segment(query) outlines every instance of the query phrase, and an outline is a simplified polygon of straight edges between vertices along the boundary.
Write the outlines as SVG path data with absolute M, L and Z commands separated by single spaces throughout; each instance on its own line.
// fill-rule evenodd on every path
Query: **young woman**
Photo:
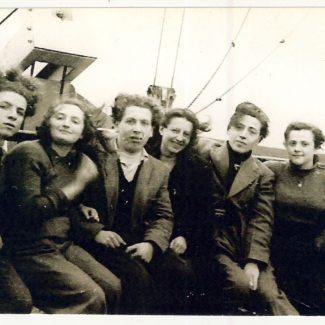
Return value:
M 197 135 L 200 130 L 207 131 L 208 126 L 200 124 L 194 113 L 187 109 L 172 109 L 165 114 L 159 128 L 159 136 L 154 145 L 146 148 L 150 154 L 161 160 L 170 171 L 168 187 L 174 215 L 174 226 L 169 249 L 165 253 L 169 271 L 164 274 L 170 280 L 165 282 L 170 284 L 170 295 L 174 301 L 172 311 L 185 314 L 196 312 L 192 309 L 195 304 L 189 305 L 196 283 L 193 268 L 198 269 L 201 257 L 207 252 L 206 247 L 209 246 L 207 238 L 212 238 L 207 234 L 214 216 L 213 199 L 214 187 L 212 170 L 210 164 L 195 154 L 192 148 L 196 141 Z
M 8 221 L 7 230 L 3 237 L 4 247 L 16 269 L 30 290 L 35 306 L 47 313 L 62 313 L 66 314 L 87 313 L 103 314 L 107 312 L 115 313 L 120 293 L 120 281 L 109 271 L 81 248 L 73 243 L 73 211 L 79 207 L 78 198 L 86 186 L 97 178 L 97 168 L 89 157 L 82 153 L 85 144 L 93 138 L 94 132 L 86 107 L 79 101 L 74 99 L 65 99 L 50 107 L 38 131 L 40 140 L 23 142 L 15 147 L 4 159 L 3 175 L 5 208 Z
M 325 285 L 325 217 L 324 213 L 325 205 L 325 165 L 318 162 L 317 151 L 324 142 L 324 135 L 318 127 L 306 123 L 296 122 L 288 125 L 284 134 L 285 140 L 284 144 L 288 152 L 289 162 L 280 162 L 270 161 L 265 164 L 275 173 L 276 179 L 274 188 L 275 192 L 275 226 L 273 234 L 271 255 L 279 284 L 293 302 L 298 301 L 304 303 L 297 306 L 298 308 L 306 304 L 310 307 L 320 307 L 312 311 L 317 313 L 324 309 L 325 299 L 324 289 Z

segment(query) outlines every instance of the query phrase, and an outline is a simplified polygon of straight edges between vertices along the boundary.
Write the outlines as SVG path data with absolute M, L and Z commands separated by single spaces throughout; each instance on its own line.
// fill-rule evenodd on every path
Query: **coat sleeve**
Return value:
M 173 226 L 173 214 L 169 194 L 167 187 L 168 179 L 168 172 L 164 170 L 161 170 L 158 172 L 163 173 L 159 187 L 157 191 L 155 199 L 151 202 L 152 208 L 151 206 L 150 212 L 152 220 L 146 224 L 145 229 L 144 237 L 144 241 L 150 241 L 156 243 L 160 248 L 164 252 L 168 248 Z
M 270 245 L 273 230 L 274 218 L 273 206 L 274 196 L 273 186 L 274 180 L 274 173 L 267 169 L 263 171 L 263 173 L 259 179 L 252 205 L 250 220 L 247 226 L 246 235 L 247 259 L 253 260 L 267 264 L 269 263 Z M 264 170 L 267 167 L 263 166 Z
M 14 221 L 27 227 L 34 224 L 38 224 L 46 220 L 61 214 L 69 204 L 68 200 L 60 188 L 47 188 L 44 184 L 44 178 L 46 175 L 46 164 L 47 158 L 45 152 L 39 151 L 32 146 L 23 144 L 17 146 L 13 151 L 6 156 L 3 162 L 4 192 L 4 199 L 9 210 L 14 212 L 14 214 L 20 216 L 19 220 Z

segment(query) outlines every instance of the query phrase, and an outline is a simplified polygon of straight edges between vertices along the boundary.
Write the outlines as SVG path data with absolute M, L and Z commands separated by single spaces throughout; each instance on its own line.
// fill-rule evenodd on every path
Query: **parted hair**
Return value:
M 312 124 L 303 122 L 296 121 L 289 124 L 286 129 L 284 133 L 285 142 L 286 141 L 287 141 L 289 137 L 290 132 L 292 131 L 309 130 L 313 133 L 314 139 L 314 148 L 318 150 L 325 141 L 325 138 L 323 133 L 320 128 Z
M 121 93 L 115 99 L 114 104 L 112 107 L 112 118 L 114 123 L 119 122 L 122 120 L 125 111 L 127 107 L 134 106 L 140 107 L 147 108 L 151 111 L 152 115 L 151 125 L 154 127 L 159 124 L 161 119 L 163 115 L 163 111 L 161 106 L 156 99 L 149 97 L 145 97 L 137 95 L 132 95 Z
M 252 103 L 248 102 L 243 102 L 237 106 L 234 114 L 232 115 L 227 129 L 229 130 L 231 126 L 236 126 L 236 125 L 240 120 L 243 116 L 248 115 L 257 119 L 261 123 L 260 136 L 261 137 L 260 141 L 268 136 L 269 132 L 269 119 L 262 109 L 258 107 Z
M 35 78 L 22 76 L 21 70 L 17 68 L 11 69 L 5 72 L 0 72 L 0 92 L 8 91 L 17 93 L 25 98 L 27 103 L 27 109 L 26 107 L 25 117 L 29 116 L 33 116 L 35 113 L 35 106 L 39 99 L 39 94 L 38 90 L 39 86 Z

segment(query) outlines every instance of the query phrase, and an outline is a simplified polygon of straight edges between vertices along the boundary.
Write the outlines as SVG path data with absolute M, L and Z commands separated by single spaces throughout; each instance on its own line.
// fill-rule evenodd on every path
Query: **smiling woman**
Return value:
M 7 232 L 3 235 L 4 248 L 18 272 L 32 293 L 34 305 L 46 313 L 57 313 L 72 314 L 87 313 L 104 314 L 108 312 L 116 312 L 120 291 L 120 281 L 108 270 L 100 264 L 80 247 L 74 244 L 73 229 L 73 215 L 79 211 L 80 196 L 86 186 L 97 178 L 97 169 L 93 161 L 82 152 L 83 145 L 94 137 L 94 129 L 88 115 L 88 109 L 77 99 L 66 99 L 53 104 L 47 112 L 41 125 L 37 130 L 40 140 L 23 142 L 17 145 L 4 159 L 4 204 L 8 222 Z

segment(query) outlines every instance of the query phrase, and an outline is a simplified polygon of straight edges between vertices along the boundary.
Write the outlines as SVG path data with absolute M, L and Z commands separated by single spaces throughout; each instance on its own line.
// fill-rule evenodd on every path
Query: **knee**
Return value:
M 15 297 L 14 299 L 11 297 L 10 301 L 0 301 L 0 313 L 3 314 L 30 314 L 33 308 L 33 303 L 32 299 L 30 295 L 26 293 L 25 295 L 21 295 L 20 297 Z
M 88 290 L 84 292 L 84 298 L 86 302 L 87 306 L 85 312 L 87 314 L 106 314 L 107 312 L 106 296 L 102 288 L 98 286 L 92 290 Z

